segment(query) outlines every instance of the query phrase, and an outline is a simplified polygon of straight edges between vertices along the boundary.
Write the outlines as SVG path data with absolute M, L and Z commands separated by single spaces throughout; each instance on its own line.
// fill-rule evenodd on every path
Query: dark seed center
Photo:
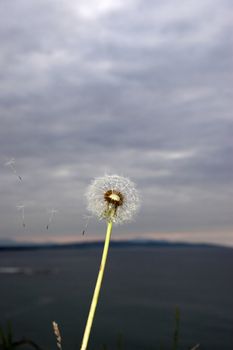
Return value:
M 123 203 L 124 198 L 121 192 L 114 190 L 107 190 L 109 191 L 105 192 L 104 197 L 105 201 L 112 204 L 116 207 L 121 206 Z

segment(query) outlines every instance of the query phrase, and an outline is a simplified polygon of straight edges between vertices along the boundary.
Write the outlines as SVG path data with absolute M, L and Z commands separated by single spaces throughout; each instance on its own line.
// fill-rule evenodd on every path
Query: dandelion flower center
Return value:
M 116 207 L 121 206 L 123 203 L 124 198 L 121 192 L 114 190 L 107 190 L 109 191 L 105 192 L 104 197 L 105 201 L 115 206 Z

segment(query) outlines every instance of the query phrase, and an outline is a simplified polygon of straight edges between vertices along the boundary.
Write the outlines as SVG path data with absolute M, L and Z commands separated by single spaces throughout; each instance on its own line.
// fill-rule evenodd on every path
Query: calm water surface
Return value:
M 179 350 L 188 349 L 199 342 L 203 350 L 233 350 L 233 249 L 215 248 L 186 248 L 162 247 L 160 248 L 111 248 L 102 289 L 90 341 L 90 350 L 100 350 L 103 343 L 107 344 L 109 349 L 116 350 L 116 340 L 119 334 L 123 334 L 123 350 L 157 350 L 162 342 L 164 349 L 171 349 L 174 326 L 175 311 L 176 305 L 181 309 Z M 0 273 L 0 324 L 4 325 L 7 320 L 12 321 L 16 339 L 25 336 L 35 341 L 44 349 L 57 349 L 51 326 L 53 319 L 60 325 L 63 338 L 63 350 L 79 349 L 85 322 L 87 316 L 101 257 L 101 249 L 96 249 L 50 250 L 0 252 L 0 267 L 2 272 L 7 267 L 17 267 L 22 273 Z

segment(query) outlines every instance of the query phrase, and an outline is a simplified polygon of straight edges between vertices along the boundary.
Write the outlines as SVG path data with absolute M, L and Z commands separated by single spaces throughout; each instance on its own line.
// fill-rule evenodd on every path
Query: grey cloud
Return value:
M 92 13 L 90 17 L 86 17 L 76 9 L 65 2 L 41 1 L 37 3 L 22 0 L 17 4 L 10 2 L 4 4 L 4 15 L 0 25 L 1 65 L 0 109 L 1 185 L 1 213 L 3 224 L 0 235 L 16 237 L 18 230 L 15 204 L 24 200 L 28 203 L 31 220 L 32 235 L 45 237 L 40 227 L 46 206 L 55 204 L 60 208 L 59 224 L 51 235 L 71 234 L 82 229 L 85 202 L 83 195 L 90 179 L 106 172 L 115 172 L 134 178 L 142 192 L 142 210 L 135 222 L 119 228 L 119 232 L 194 231 L 231 228 L 233 223 L 231 217 L 232 200 L 228 190 L 232 183 L 232 84 L 230 76 L 232 71 L 231 16 L 232 4 L 228 1 L 200 2 L 190 1 L 189 7 L 178 0 L 174 2 L 128 1 L 116 8 Z M 4 163 L 7 157 L 15 157 L 25 182 L 20 184 Z M 101 233 L 102 225 L 90 225 L 90 232 Z M 200 210 L 200 202 L 205 203 Z

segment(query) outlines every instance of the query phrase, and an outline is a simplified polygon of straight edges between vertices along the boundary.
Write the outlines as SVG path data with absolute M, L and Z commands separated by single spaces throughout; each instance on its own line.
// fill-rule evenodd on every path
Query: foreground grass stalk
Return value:
M 112 229 L 112 220 L 109 220 L 108 225 L 107 223 L 107 228 L 104 247 L 98 276 L 93 296 L 87 321 L 86 326 L 83 337 L 81 348 L 80 350 L 86 350 L 87 348 L 89 338 L 93 321 L 97 304 L 98 302 L 99 295 L 102 282 L 106 263 L 108 252 L 111 235 Z

